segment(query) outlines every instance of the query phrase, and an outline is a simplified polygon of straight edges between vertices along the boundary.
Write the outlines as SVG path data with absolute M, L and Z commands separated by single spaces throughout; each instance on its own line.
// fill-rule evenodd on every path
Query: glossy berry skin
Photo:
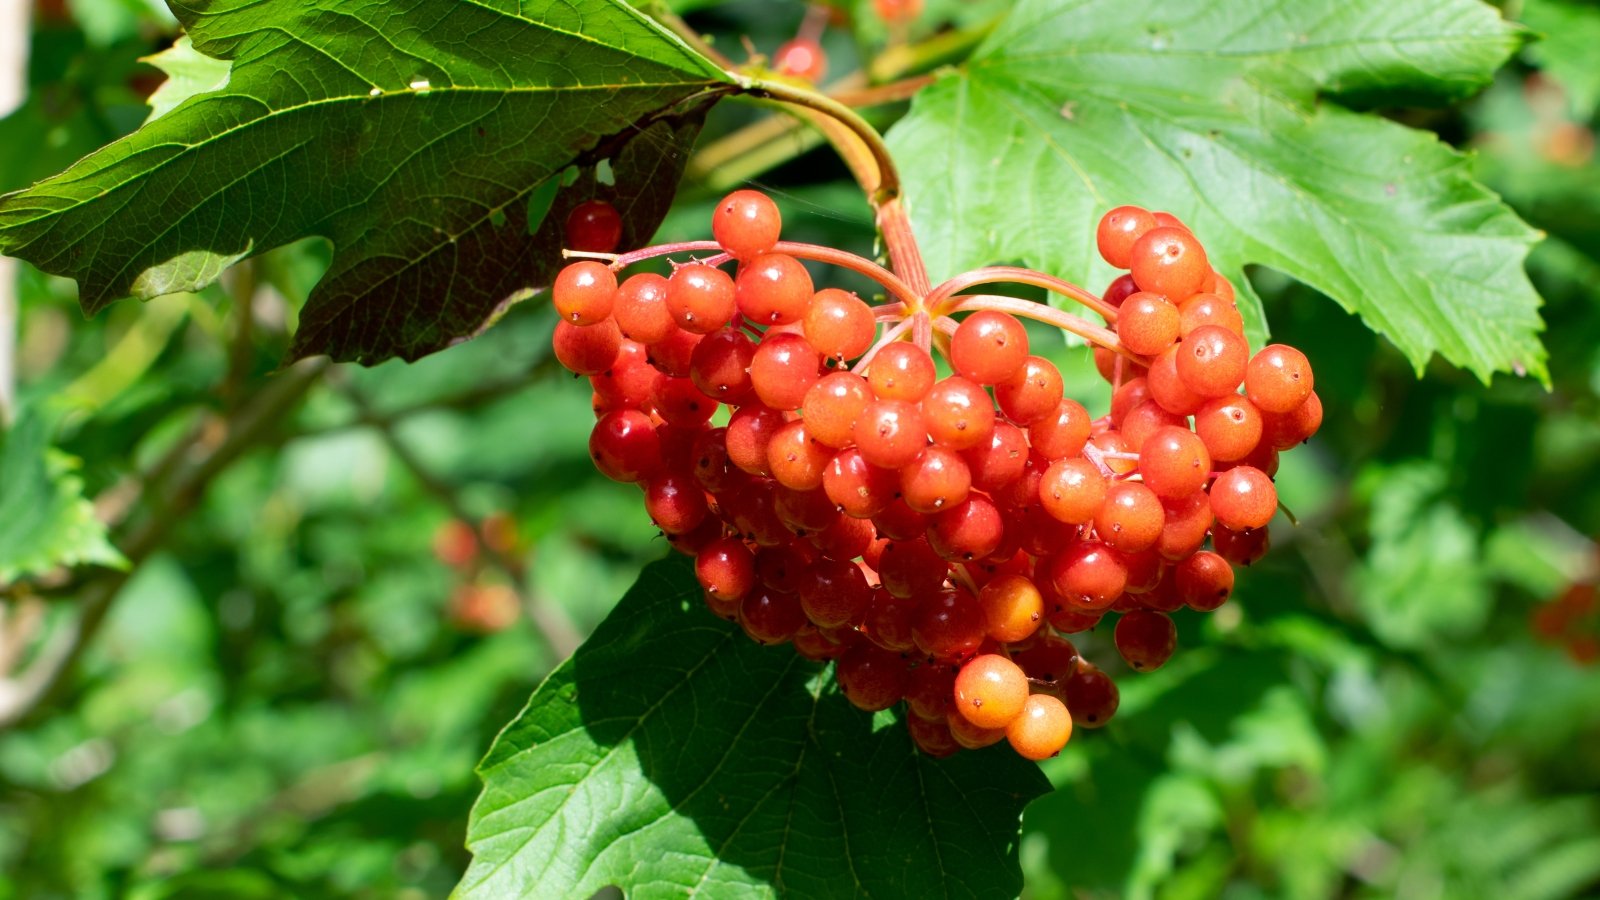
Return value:
M 753 385 L 749 372 L 756 350 L 754 343 L 740 330 L 726 329 L 708 335 L 696 345 L 690 359 L 689 377 L 696 387 L 709 397 L 730 404 L 742 403 L 753 390 Z
M 697 579 L 706 593 L 720 600 L 730 601 L 739 599 L 755 585 L 754 557 L 742 541 L 735 538 L 717 538 L 701 549 L 696 558 L 695 567 Z
M 1288 414 L 1305 402 L 1312 392 L 1314 381 L 1310 364 L 1304 354 L 1292 347 L 1280 344 L 1272 344 L 1263 348 L 1249 361 L 1245 375 L 1246 394 L 1257 408 L 1269 414 Z
M 1195 431 L 1205 445 L 1213 460 L 1227 462 L 1242 459 L 1253 451 L 1261 441 L 1263 430 L 1263 417 L 1251 401 L 1244 397 L 1233 395 L 1209 400 L 1194 414 Z
M 962 589 L 941 592 L 924 600 L 913 622 L 912 635 L 917 649 L 928 657 L 938 661 L 955 661 L 974 654 L 985 637 L 985 620 L 977 599 Z
M 1170 618 L 1161 612 L 1146 610 L 1137 610 L 1120 616 L 1114 631 L 1114 640 L 1119 653 L 1132 669 L 1139 671 L 1151 671 L 1160 667 L 1170 658 L 1176 647 L 1176 630 Z
M 1208 398 L 1223 397 L 1235 392 L 1243 380 L 1248 362 L 1248 346 L 1242 337 L 1218 326 L 1203 326 L 1194 331 L 1178 345 L 1175 360 L 1176 370 L 1185 387 L 1202 397 Z
M 906 691 L 906 662 L 898 655 L 868 642 L 861 642 L 845 652 L 838 660 L 834 675 L 840 689 L 856 708 L 865 709 L 871 713 L 897 704 Z
M 1186 337 L 1196 329 L 1208 325 L 1223 327 L 1241 336 L 1245 335 L 1242 318 L 1233 302 L 1211 293 L 1201 293 L 1192 296 L 1182 302 L 1179 308 L 1180 316 L 1180 337 Z
M 970 472 L 961 456 L 953 451 L 937 445 L 926 447 L 912 462 L 899 470 L 902 496 L 908 506 L 920 513 L 931 514 L 952 508 L 966 500 L 971 486 Z
M 699 334 L 710 334 L 728 325 L 736 311 L 735 288 L 732 278 L 719 269 L 696 263 L 691 263 L 677 268 L 668 279 L 667 308 L 677 325 L 687 331 Z
M 808 38 L 795 38 L 781 46 L 773 56 L 774 68 L 778 71 L 814 83 L 820 82 L 825 76 L 827 69 L 826 55 L 818 42 Z
M 1211 467 L 1210 456 L 1202 439 L 1185 427 L 1165 426 L 1154 432 L 1140 447 L 1139 468 L 1145 484 L 1160 498 L 1171 499 L 1187 496 L 1201 489 L 1208 480 Z
M 1082 457 L 1071 457 L 1053 462 L 1045 472 L 1039 486 L 1039 502 L 1046 513 L 1061 522 L 1077 525 L 1089 523 L 1104 504 L 1108 487 L 1107 479 L 1097 466 Z
M 800 408 L 810 431 L 815 438 L 829 447 L 840 449 L 848 447 L 853 441 L 854 426 L 862 411 L 872 399 L 868 383 L 860 376 L 848 371 L 834 371 L 822 376 L 809 386 L 803 398 Z
M 1108 487 L 1105 501 L 1095 516 L 1095 529 L 1101 540 L 1110 546 L 1125 553 L 1134 553 L 1153 548 L 1159 539 L 1164 522 L 1164 511 L 1159 498 L 1148 486 L 1134 482 L 1117 482 Z
M 979 595 L 979 601 L 984 613 L 987 634 L 992 639 L 1005 643 L 1021 641 L 1036 633 L 1044 620 L 1043 598 L 1031 579 L 1018 574 L 1000 576 L 984 585 Z
M 847 360 L 858 357 L 871 347 L 876 331 L 876 322 L 870 307 L 856 295 L 836 288 L 826 288 L 815 293 L 803 318 L 803 327 L 806 338 L 826 359 Z
M 602 416 L 592 431 L 589 445 L 591 457 L 600 472 L 613 480 L 626 483 L 642 481 L 659 467 L 661 460 L 661 450 L 657 430 L 647 415 L 636 410 L 619 410 Z
M 1268 528 L 1262 528 L 1245 531 L 1234 531 L 1219 525 L 1212 532 L 1212 543 L 1217 554 L 1232 565 L 1248 567 L 1262 558 L 1270 547 L 1270 532 Z
M 1008 314 L 991 310 L 979 310 L 960 323 L 951 339 L 950 356 L 952 366 L 960 375 L 978 384 L 991 385 L 1006 380 L 1021 367 L 1029 355 L 1027 333 L 1021 323 Z
M 758 345 L 752 358 L 749 371 L 754 392 L 761 403 L 773 409 L 786 411 L 800 409 L 808 391 L 818 380 L 822 362 L 819 355 L 804 338 L 796 334 L 776 334 L 768 337 Z
M 1146 378 L 1151 399 L 1169 412 L 1181 416 L 1193 415 L 1208 398 L 1194 391 L 1180 375 L 1177 362 L 1179 354 L 1186 348 L 1187 340 L 1171 346 L 1152 361 Z
M 1156 221 L 1149 211 L 1137 206 L 1121 206 L 1108 211 L 1099 222 L 1096 234 L 1097 247 L 1103 259 L 1115 268 L 1124 269 L 1129 268 L 1133 247 L 1136 241 L 1146 233 L 1156 227 Z
M 854 428 L 854 440 L 867 462 L 881 467 L 897 469 L 909 463 L 920 453 L 927 443 L 927 431 L 921 411 L 915 405 L 895 400 L 874 400 L 863 409 Z
M 1070 398 L 1061 398 L 1050 413 L 1028 425 L 1028 437 L 1032 448 L 1051 460 L 1056 460 L 1074 456 L 1080 453 L 1091 435 L 1092 427 L 1092 418 L 1082 404 Z
M 1038 761 L 1055 756 L 1066 744 L 1071 736 L 1073 721 L 1065 704 L 1054 696 L 1042 693 L 1028 696 L 1021 712 L 1006 728 L 1006 738 L 1014 750 L 1026 759 Z
M 613 253 L 621 243 L 623 228 L 621 216 L 612 204 L 603 200 L 593 199 L 577 205 L 569 213 L 565 223 L 565 244 L 568 249 L 588 252 Z
M 1004 728 L 1022 712 L 1029 691 L 1027 678 L 1022 669 L 1006 657 L 996 654 L 983 654 L 975 657 L 962 666 L 954 681 L 954 708 L 972 724 L 985 729 Z
M 1128 297 L 1119 310 L 1116 331 L 1123 345 L 1133 352 L 1145 356 L 1156 356 L 1179 338 L 1180 316 L 1178 308 L 1164 296 L 1147 292 L 1140 292 Z
M 1111 282 L 1103 293 L 1102 297 L 1103 301 L 1114 308 L 1118 307 L 1131 295 L 1138 292 L 1139 288 L 1134 282 L 1132 276 L 1128 274 L 1123 274 Z
M 615 275 L 609 267 L 599 262 L 584 260 L 568 265 L 560 271 L 552 287 L 552 299 L 559 316 L 574 325 L 585 326 L 600 323 L 610 316 L 617 287 Z
M 767 253 L 753 258 L 741 266 L 735 280 L 736 301 L 740 311 L 752 321 L 762 325 L 780 325 L 801 321 L 813 296 L 812 280 L 806 269 L 798 260 L 783 254 Z
M 1127 566 L 1118 553 L 1100 542 L 1084 541 L 1074 545 L 1050 560 L 1047 571 L 1052 589 L 1067 603 L 1081 610 L 1100 610 L 1108 608 L 1125 590 L 1127 582 Z
M 899 487 L 898 473 L 894 470 L 874 466 L 868 463 L 857 448 L 849 447 L 836 453 L 825 468 L 823 487 L 828 496 L 845 515 L 857 518 L 870 518 L 884 511 L 894 499 Z
M 1278 450 L 1286 450 L 1314 435 L 1321 425 L 1323 413 L 1320 397 L 1313 390 L 1301 405 L 1288 413 L 1278 415 L 1264 414 L 1262 443 Z
M 975 750 L 996 744 L 1005 739 L 1006 733 L 1004 729 L 985 729 L 974 725 L 953 708 L 946 713 L 946 724 L 955 742 L 961 747 L 971 750 Z
M 995 412 L 987 394 L 979 385 L 960 376 L 952 376 L 935 383 L 922 399 L 921 406 L 928 434 L 935 442 L 954 450 L 964 450 L 989 442 L 995 427 Z
M 995 398 L 1002 412 L 1014 423 L 1025 426 L 1044 418 L 1054 412 L 1062 399 L 1063 379 L 1055 365 L 1039 356 L 1028 356 L 1011 377 L 995 385 Z
M 1175 589 L 1180 599 L 1191 608 L 1201 612 L 1213 611 L 1223 605 L 1232 593 L 1236 577 L 1230 564 L 1218 554 L 1208 551 L 1200 551 L 1180 562 L 1174 570 Z
M 1075 725 L 1091 729 L 1104 727 L 1115 714 L 1120 702 L 1120 693 L 1115 684 L 1102 670 L 1080 658 L 1072 674 L 1063 684 L 1063 693 Z
M 1215 479 L 1210 491 L 1210 505 L 1218 523 L 1231 530 L 1238 531 L 1263 528 L 1270 522 L 1277 509 L 1277 494 L 1271 479 L 1258 469 L 1248 466 L 1239 466 L 1225 471 Z
M 868 373 L 868 379 L 876 398 L 918 403 L 928 394 L 937 376 L 936 368 L 928 352 L 906 342 L 897 342 L 884 347 L 872 358 Z
M 647 345 L 665 340 L 676 328 L 666 303 L 669 284 L 666 278 L 652 273 L 642 273 L 630 277 L 621 283 L 616 293 L 613 314 L 624 336 Z
M 930 545 L 945 560 L 963 562 L 985 559 L 997 550 L 1004 536 L 1004 519 L 994 503 L 982 494 L 971 494 L 963 501 L 938 513 L 933 519 L 927 534 Z
M 764 194 L 751 190 L 739 190 L 728 194 L 718 205 L 712 217 L 712 232 L 715 240 L 736 259 L 750 259 L 769 252 L 779 239 L 782 224 L 781 215 L 775 203 Z
M 1211 269 L 1203 248 L 1193 234 L 1186 229 L 1173 227 L 1157 227 L 1145 232 L 1131 247 L 1129 264 L 1130 275 L 1141 290 L 1181 299 L 1198 292 L 1210 276 Z
M 557 359 L 564 367 L 578 375 L 599 376 L 614 364 L 622 351 L 623 336 L 614 321 L 608 319 L 593 325 L 578 326 L 563 320 L 557 323 L 552 339 L 552 346 Z

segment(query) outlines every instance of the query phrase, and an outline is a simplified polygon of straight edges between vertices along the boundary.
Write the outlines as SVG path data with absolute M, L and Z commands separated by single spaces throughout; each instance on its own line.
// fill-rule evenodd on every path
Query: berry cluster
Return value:
M 1228 282 L 1212 270 L 1195 235 L 1168 214 L 1122 206 L 1104 217 L 1097 236 L 1105 259 L 1128 271 L 1101 297 L 1040 273 L 1008 268 L 980 269 L 920 293 L 874 263 L 834 249 L 779 241 L 780 212 L 760 193 L 739 190 L 718 205 L 711 226 L 717 242 L 672 245 L 568 265 L 554 283 L 555 353 L 567 369 L 590 378 L 597 419 L 589 450 L 600 472 L 643 488 L 646 510 L 678 550 L 692 555 L 708 606 L 765 645 L 791 642 L 805 657 L 833 661 L 843 695 L 863 710 L 881 710 L 905 700 L 909 732 L 923 751 L 938 756 L 1006 740 L 1024 757 L 1043 760 L 1060 750 L 1074 728 L 1105 725 L 1119 704 L 1115 683 L 1064 636 L 1092 629 L 1112 611 L 1116 650 L 1135 671 L 1159 668 L 1175 650 L 1174 611 L 1215 611 L 1233 590 L 1233 564 L 1249 564 L 1266 552 L 1278 453 L 1312 435 L 1322 418 L 1307 358 L 1283 344 L 1250 353 Z M 1115 389 L 1109 414 L 1097 419 L 1064 392 L 1057 368 L 1033 354 L 1019 315 L 1054 323 L 1095 342 L 1099 369 Z M 1078 300 L 1105 318 L 1108 328 L 1041 304 L 962 291 L 998 280 L 1040 285 Z M 801 258 L 840 265 L 879 281 L 892 299 L 875 307 L 839 288 L 816 289 Z M 675 266 L 671 276 L 615 273 L 641 259 L 696 250 L 716 256 Z M 932 351 L 940 351 L 953 371 L 941 378 Z

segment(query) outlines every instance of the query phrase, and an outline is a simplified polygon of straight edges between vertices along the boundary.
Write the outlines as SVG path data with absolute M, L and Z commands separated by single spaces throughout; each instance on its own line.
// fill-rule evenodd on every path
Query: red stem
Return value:
M 797 242 L 779 241 L 773 251 L 796 257 L 834 265 L 854 271 L 880 284 L 890 293 L 911 307 L 920 307 L 922 297 L 893 273 L 878 264 L 849 252 L 823 246 Z M 619 255 L 563 250 L 563 256 L 610 260 L 611 269 L 620 270 L 642 261 L 672 254 L 714 251 L 722 254 L 722 247 L 714 241 L 688 241 L 647 247 Z
M 933 306 L 969 288 L 984 284 L 1003 283 L 1023 284 L 1042 288 L 1072 299 L 1102 316 L 1109 324 L 1117 321 L 1117 310 L 1098 296 L 1074 284 L 1055 277 L 1020 267 L 995 266 L 976 269 L 950 279 L 926 294 L 926 302 Z

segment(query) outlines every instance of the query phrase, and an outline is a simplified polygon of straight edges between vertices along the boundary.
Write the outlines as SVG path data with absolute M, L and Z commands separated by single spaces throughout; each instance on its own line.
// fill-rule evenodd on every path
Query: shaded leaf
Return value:
M 145 298 L 204 286 L 235 260 L 309 235 L 327 236 L 337 248 L 331 269 L 309 299 L 292 353 L 371 361 L 395 355 L 412 360 L 474 333 L 501 308 L 545 282 L 558 260 L 560 198 L 537 236 L 525 229 L 527 197 L 563 172 L 612 158 L 616 184 L 607 188 L 633 218 L 631 239 L 650 233 L 675 188 L 686 144 L 695 134 L 699 101 L 725 86 L 726 76 L 652 21 L 616 0 L 461 3 L 428 0 L 400 6 L 377 2 L 219 1 L 176 9 L 199 53 L 233 62 L 225 89 L 197 95 L 44 183 L 0 200 L 0 250 L 79 281 L 83 306 L 91 313 L 127 295 Z M 593 189 L 582 179 L 566 193 Z
M 1014 259 L 1077 279 L 1110 277 L 1095 251 L 1094 228 L 1105 210 L 1125 202 L 1174 211 L 1201 235 L 1215 265 L 1241 288 L 1246 264 L 1270 265 L 1322 291 L 1394 342 L 1419 369 L 1435 352 L 1487 379 L 1495 371 L 1525 371 L 1545 377 L 1537 298 L 1521 267 L 1534 233 L 1470 175 L 1461 156 L 1427 134 L 1324 101 L 1319 94 L 1365 104 L 1375 97 L 1448 101 L 1482 86 L 1521 40 L 1493 9 L 1473 0 L 1313 0 L 1262 7 L 1254 4 L 1023 0 L 965 68 L 923 91 L 890 138 L 904 165 L 911 212 L 937 278 L 995 260 Z M 1258 299 L 1242 289 L 1241 305 L 1258 336 L 1263 330 Z
M 516 720 L 499 737 L 480 767 L 486 785 L 467 832 L 474 861 L 457 891 L 462 897 L 582 897 L 610 884 L 622 887 L 629 897 L 704 896 L 891 897 L 1014 897 L 1020 889 L 1016 837 L 1022 805 L 1048 787 L 1036 767 L 1001 747 L 936 762 L 915 752 L 904 728 L 887 713 L 872 717 L 856 710 L 833 688 L 831 675 L 787 649 L 759 647 L 702 608 L 690 566 L 678 558 L 652 565 L 585 646 L 542 685 Z

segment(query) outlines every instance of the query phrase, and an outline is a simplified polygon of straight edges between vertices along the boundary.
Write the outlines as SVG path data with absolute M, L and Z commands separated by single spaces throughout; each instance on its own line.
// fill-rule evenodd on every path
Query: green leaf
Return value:
M 1320 99 L 1328 94 L 1353 102 L 1454 99 L 1482 86 L 1519 43 L 1520 35 L 1477 0 L 1303 0 L 1264 8 L 1219 0 L 1179 4 L 1150 0 L 1023 1 L 965 67 L 918 94 L 910 113 L 891 133 L 924 255 L 943 277 L 982 263 L 1013 259 L 1072 278 L 1110 279 L 1094 248 L 1097 219 L 1112 206 L 1130 202 L 1175 212 L 1201 236 L 1216 267 L 1243 289 L 1245 265 L 1269 265 L 1325 293 L 1394 342 L 1419 370 L 1435 352 L 1485 378 L 1503 369 L 1546 376 L 1537 297 L 1521 265 L 1536 234 L 1471 176 L 1463 159 L 1433 136 Z M 1264 332 L 1258 299 L 1241 289 L 1241 307 L 1258 335 Z
M 480 767 L 486 786 L 472 816 L 466 843 L 476 856 L 457 892 L 464 897 L 583 897 L 611 884 L 635 898 L 690 896 L 903 897 L 1015 897 L 1021 888 L 1016 842 L 1022 806 L 1048 788 L 1037 768 L 1001 747 L 934 761 L 916 752 L 902 726 L 888 712 L 872 717 L 853 708 L 832 686 L 831 675 L 786 648 L 759 647 L 703 608 L 690 565 L 680 558 L 652 564 L 585 646 L 547 680 L 497 740 Z
M 1538 34 L 1539 39 L 1528 48 L 1527 55 L 1566 88 L 1573 110 L 1586 120 L 1600 107 L 1600 66 L 1596 66 L 1596 48 L 1600 46 L 1600 9 L 1589 3 L 1576 3 L 1565 0 L 1524 0 L 1521 21 Z
M 82 495 L 83 481 L 73 473 L 76 461 L 51 449 L 49 424 L 29 407 L 24 407 L 19 418 L 4 435 L 0 453 L 0 585 L 22 578 L 44 574 L 58 567 L 91 564 L 122 566 L 122 556 L 107 541 L 105 527 L 95 515 L 93 504 Z
M 171 47 L 142 60 L 164 72 L 168 79 L 148 98 L 151 109 L 150 120 L 158 119 L 195 95 L 222 89 L 227 84 L 230 68 L 229 62 L 200 54 L 187 35 L 178 38 Z
M 565 210 L 591 195 L 607 197 L 624 213 L 629 243 L 647 239 L 669 202 L 705 102 L 727 86 L 727 76 L 652 21 L 617 0 L 464 3 L 430 0 L 404 4 L 326 0 L 219 0 L 175 8 L 198 52 L 233 63 L 225 88 L 191 97 L 55 178 L 0 200 L 0 250 L 79 281 L 83 308 L 92 313 L 123 296 L 149 297 L 202 287 L 237 259 L 314 234 L 336 245 L 332 267 L 307 302 L 292 353 L 369 361 L 394 355 L 412 360 L 474 333 L 499 311 L 546 281 L 556 265 Z M 589 168 L 610 158 L 616 184 L 598 186 L 590 175 L 564 190 L 536 235 L 525 229 L 527 197 L 569 167 Z

